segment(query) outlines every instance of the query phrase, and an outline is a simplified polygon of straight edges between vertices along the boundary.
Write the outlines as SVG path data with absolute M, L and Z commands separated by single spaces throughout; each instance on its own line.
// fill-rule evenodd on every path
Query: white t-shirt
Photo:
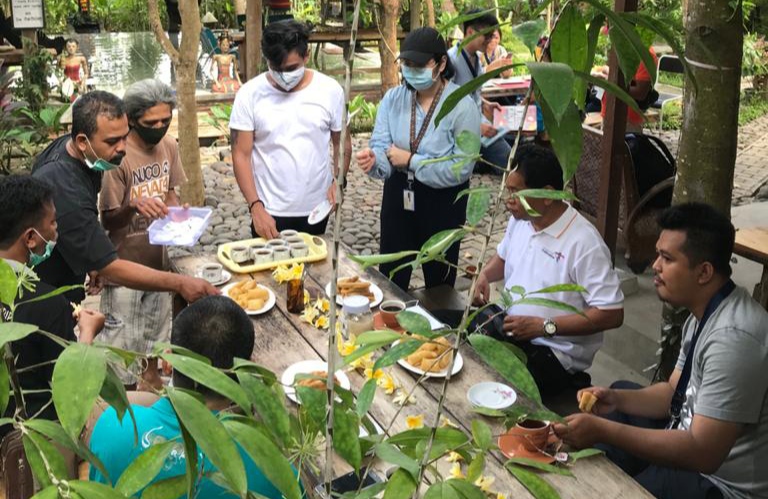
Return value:
M 314 70 L 309 86 L 295 92 L 284 92 L 272 86 L 264 73 L 249 81 L 237 92 L 230 119 L 230 129 L 254 132 L 252 159 L 252 169 L 259 197 L 263 202 L 268 213 L 277 216 L 308 216 L 311 210 L 326 198 L 327 190 L 333 179 L 329 150 L 332 131 L 337 132 L 341 131 L 344 112 L 344 93 L 340 85 L 333 79 Z
M 581 310 L 593 307 L 601 309 L 623 309 L 623 295 L 618 277 L 611 263 L 610 252 L 595 227 L 569 205 L 566 210 L 556 222 L 537 233 L 531 222 L 511 218 L 504 237 L 497 249 L 498 256 L 505 261 L 504 271 L 505 289 L 521 285 L 527 293 L 559 284 L 577 284 L 585 288 L 585 292 L 562 292 L 532 295 L 569 304 Z M 595 354 L 602 344 L 603 336 L 601 332 L 584 336 L 556 336 L 552 338 L 535 338 L 531 343 L 550 347 L 565 369 L 571 372 L 583 371 L 591 366 Z M 507 314 L 550 318 L 571 314 L 567 311 L 534 305 L 515 305 L 508 310 Z

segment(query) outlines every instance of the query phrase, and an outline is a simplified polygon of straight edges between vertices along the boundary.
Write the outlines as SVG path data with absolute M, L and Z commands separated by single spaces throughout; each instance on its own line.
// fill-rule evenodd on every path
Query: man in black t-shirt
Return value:
M 0 179 L 0 266 L 11 268 L 16 276 L 32 274 L 28 265 L 44 260 L 57 240 L 56 215 L 52 199 L 52 190 L 49 185 L 28 175 L 15 175 Z M 0 303 L 0 312 L 3 321 L 12 321 L 35 325 L 41 330 L 69 341 L 75 341 L 73 309 L 62 294 L 43 300 L 24 304 L 55 289 L 45 282 L 38 282 L 33 291 L 19 285 L 15 302 L 19 304 L 12 314 L 9 303 Z M 22 390 L 49 390 L 54 366 L 51 362 L 58 358 L 62 348 L 58 343 L 40 333 L 35 333 L 11 343 L 17 369 L 43 364 L 19 374 L 19 380 Z M 25 394 L 26 415 L 52 419 L 57 417 L 51 401 L 50 391 Z M 90 343 L 103 326 L 105 317 L 100 313 L 90 310 L 81 310 L 78 315 L 78 323 L 81 341 Z M 13 416 L 16 406 L 12 396 L 4 416 L 9 417 Z M 0 437 L 10 430 L 10 425 L 0 426 Z
M 101 185 L 103 172 L 117 167 L 125 154 L 126 139 L 129 129 L 122 101 L 112 94 L 102 91 L 94 91 L 83 95 L 72 106 L 73 121 L 71 135 L 57 138 L 39 155 L 33 167 L 33 176 L 47 180 L 53 187 L 53 199 L 57 213 L 59 239 L 50 259 L 35 269 L 44 281 L 54 286 L 83 284 L 86 273 L 97 273 L 112 282 L 129 288 L 153 291 L 170 291 L 179 293 L 190 303 L 206 295 L 220 294 L 210 283 L 201 279 L 159 271 L 118 258 L 116 251 L 98 220 L 97 198 Z M 79 302 L 85 297 L 82 289 L 67 294 L 70 301 Z M 149 218 L 155 218 L 152 212 L 143 212 L 142 205 L 137 205 L 136 212 Z

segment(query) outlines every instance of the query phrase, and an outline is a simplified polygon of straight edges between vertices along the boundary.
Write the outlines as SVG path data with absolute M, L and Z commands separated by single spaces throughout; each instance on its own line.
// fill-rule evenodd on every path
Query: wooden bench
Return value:
M 739 229 L 736 233 L 734 249 L 734 253 L 764 265 L 761 279 L 755 287 L 753 293 L 753 298 L 761 304 L 764 308 L 768 309 L 768 228 L 764 227 L 759 228 Z

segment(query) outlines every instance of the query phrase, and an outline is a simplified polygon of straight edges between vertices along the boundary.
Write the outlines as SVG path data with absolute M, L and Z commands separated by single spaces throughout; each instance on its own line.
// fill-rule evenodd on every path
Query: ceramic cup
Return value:
M 270 248 L 274 250 L 275 248 L 280 247 L 284 247 L 286 244 L 284 240 L 279 238 L 275 239 L 273 239 L 268 241 L 266 244 L 267 248 Z
M 291 246 L 297 244 L 304 244 L 305 242 L 303 238 L 299 236 L 288 236 L 290 237 L 285 237 L 285 241 L 287 245 Z
M 279 246 L 273 248 L 273 260 L 276 261 L 286 260 L 291 258 L 291 251 L 289 247 L 285 246 Z
M 232 246 L 230 250 L 230 254 L 232 261 L 237 263 L 241 263 L 246 261 L 250 259 L 249 247 L 243 246 Z
M 200 274 L 203 279 L 213 283 L 214 282 L 219 282 L 222 278 L 222 274 L 223 268 L 221 264 L 217 263 L 210 263 L 202 265 Z
M 254 243 L 249 246 L 250 255 L 251 259 L 255 261 L 256 259 L 256 252 L 260 250 L 265 249 L 267 248 L 266 243 Z
M 395 316 L 407 308 L 405 302 L 398 300 L 387 300 L 382 302 L 379 308 L 382 319 L 385 325 L 392 328 L 400 327 Z
M 303 243 L 290 244 L 290 253 L 293 258 L 297 258 L 304 257 L 308 255 L 309 249 L 307 245 Z
M 253 259 L 255 264 L 258 264 L 270 262 L 273 260 L 273 250 L 268 248 L 262 248 L 264 249 L 255 250 L 253 253 Z
M 547 421 L 532 420 L 528 419 L 517 424 L 506 433 L 502 438 L 510 438 L 517 439 L 528 452 L 539 452 L 546 449 L 548 439 L 551 429 L 551 424 Z
M 288 229 L 280 232 L 281 237 L 286 240 L 291 237 L 294 237 L 298 235 L 298 233 L 296 230 Z

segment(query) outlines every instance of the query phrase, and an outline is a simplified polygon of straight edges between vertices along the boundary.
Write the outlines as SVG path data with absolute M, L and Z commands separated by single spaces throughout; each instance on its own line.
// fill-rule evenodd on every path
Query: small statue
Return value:
M 218 39 L 219 48 L 221 53 L 213 56 L 213 64 L 211 69 L 213 77 L 213 68 L 216 68 L 217 74 L 211 88 L 213 93 L 236 93 L 242 84 L 239 76 L 237 58 L 235 54 L 230 53 L 230 49 L 232 44 L 232 39 L 226 34 L 222 34 Z
M 59 63 L 59 67 L 64 71 L 65 79 L 62 83 L 62 92 L 74 101 L 78 94 L 84 93 L 86 89 L 86 81 L 88 78 L 88 64 L 86 58 L 79 51 L 79 44 L 77 40 L 73 39 L 66 40 L 65 52 L 60 56 Z M 69 86 L 70 91 L 67 90 Z

